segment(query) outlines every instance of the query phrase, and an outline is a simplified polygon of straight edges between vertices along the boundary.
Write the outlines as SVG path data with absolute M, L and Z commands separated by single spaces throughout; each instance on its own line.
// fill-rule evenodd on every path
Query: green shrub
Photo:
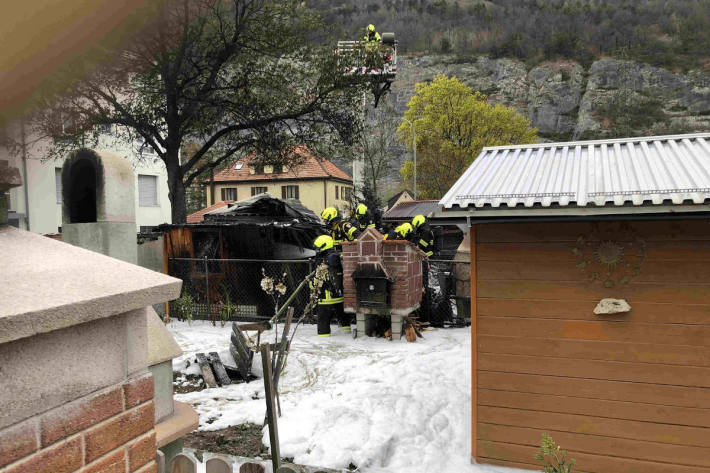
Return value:
M 193 313 L 195 306 L 195 302 L 191 295 L 185 292 L 181 296 L 181 297 L 175 300 L 174 306 L 178 314 L 179 321 L 186 320 L 190 325 L 193 318 Z
M 543 471 L 546 473 L 571 473 L 576 461 L 573 459 L 567 459 L 567 451 L 560 448 L 549 435 L 543 433 L 541 446 L 539 451 L 535 454 L 535 459 L 543 462 Z
M 229 293 L 225 291 L 225 298 L 223 303 L 221 304 L 219 313 L 221 326 L 224 327 L 227 322 L 231 319 L 237 308 L 235 304 L 232 304 L 229 295 Z

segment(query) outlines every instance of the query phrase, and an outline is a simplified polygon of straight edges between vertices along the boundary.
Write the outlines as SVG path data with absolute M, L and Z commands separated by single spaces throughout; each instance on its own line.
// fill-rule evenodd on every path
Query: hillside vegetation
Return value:
M 305 4 L 322 13 L 328 23 L 345 37 L 359 37 L 363 27 L 369 23 L 375 24 L 379 31 L 395 31 L 399 40 L 401 51 L 409 53 L 446 53 L 465 57 L 485 54 L 492 58 L 511 57 L 523 60 L 530 66 L 552 59 L 572 59 L 586 67 L 602 56 L 636 60 L 668 69 L 685 70 L 710 67 L 710 0 L 383 0 L 310 0 Z

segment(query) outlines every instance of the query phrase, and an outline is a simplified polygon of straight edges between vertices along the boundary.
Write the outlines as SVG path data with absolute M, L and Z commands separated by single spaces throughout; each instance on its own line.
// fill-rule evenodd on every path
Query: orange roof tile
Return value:
M 226 206 L 228 204 L 234 201 L 220 201 L 208 207 L 202 209 L 198 211 L 187 216 L 186 223 L 201 223 L 204 219 L 204 215 L 209 212 Z
M 285 180 L 302 179 L 325 178 L 334 178 L 352 182 L 352 177 L 340 169 L 330 161 L 326 159 L 319 159 L 309 150 L 304 146 L 300 146 L 294 151 L 306 158 L 303 163 L 293 168 L 289 168 L 287 172 L 265 174 L 267 173 L 251 174 L 249 167 L 250 156 L 238 159 L 227 168 L 215 174 L 214 179 L 215 182 L 232 182 L 262 180 Z M 239 162 L 243 163 L 241 169 L 236 169 L 235 167 Z

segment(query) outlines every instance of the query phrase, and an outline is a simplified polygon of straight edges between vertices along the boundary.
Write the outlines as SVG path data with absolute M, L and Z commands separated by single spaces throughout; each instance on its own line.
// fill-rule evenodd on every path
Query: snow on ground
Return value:
M 427 331 L 416 343 L 375 338 L 354 339 L 333 327 L 333 337 L 318 338 L 315 325 L 305 325 L 298 328 L 280 386 L 282 414 L 278 421 L 282 457 L 293 457 L 295 463 L 345 469 L 351 463 L 359 466 L 360 471 L 376 473 L 414 473 L 418 472 L 459 473 L 507 472 L 523 471 L 485 465 L 470 466 L 470 337 L 468 328 Z M 251 382 L 177 395 L 175 399 L 191 404 L 200 414 L 200 430 L 214 430 L 247 422 L 262 424 L 265 416 L 264 386 L 260 379 Z M 184 351 L 183 356 L 174 360 L 174 370 L 190 374 L 199 374 L 199 367 L 194 363 L 195 353 L 217 351 L 224 360 L 232 360 L 229 350 L 230 327 L 213 327 L 210 322 L 197 321 L 192 323 L 172 322 L 168 327 Z M 253 373 L 261 378 L 261 359 L 255 355 Z M 261 340 L 273 341 L 273 332 L 264 332 Z M 269 444 L 268 431 L 265 427 L 263 442 Z

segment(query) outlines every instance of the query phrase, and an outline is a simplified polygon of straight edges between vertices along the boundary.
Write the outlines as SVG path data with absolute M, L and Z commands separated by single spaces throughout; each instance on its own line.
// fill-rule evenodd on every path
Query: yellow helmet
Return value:
M 395 228 L 395 232 L 401 236 L 401 237 L 405 237 L 414 230 L 410 223 L 404 223 Z
M 373 32 L 375 31 L 375 28 L 373 24 L 369 24 L 367 28 L 368 31 Z
M 338 216 L 338 212 L 336 208 L 334 207 L 329 207 L 327 208 L 326 208 L 322 211 L 321 216 L 322 220 L 327 224 L 329 223 Z
M 365 204 L 359 203 L 361 204 L 358 204 L 355 210 L 356 215 L 360 215 L 362 216 L 366 215 L 366 214 L 368 210 L 367 206 Z
M 314 240 L 314 247 L 319 251 L 324 251 L 330 249 L 334 247 L 334 241 L 332 237 L 327 235 L 321 235 Z
M 426 222 L 426 218 L 422 215 L 416 215 L 413 219 L 411 225 L 412 223 L 413 228 L 418 228 Z

